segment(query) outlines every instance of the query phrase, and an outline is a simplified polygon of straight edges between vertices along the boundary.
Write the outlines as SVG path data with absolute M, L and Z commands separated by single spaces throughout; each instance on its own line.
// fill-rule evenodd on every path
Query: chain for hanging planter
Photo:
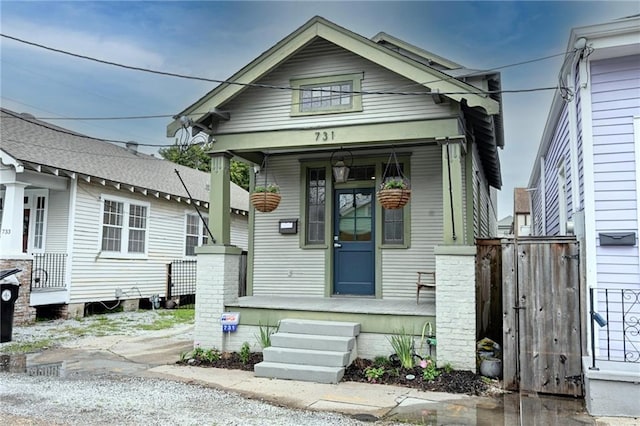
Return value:
M 382 207 L 386 209 L 399 209 L 403 207 L 409 202 L 411 195 L 410 183 L 403 173 L 402 168 L 398 162 L 395 152 L 393 149 L 388 159 L 382 179 L 377 195 L 378 200 Z M 395 174 L 390 168 L 395 166 Z
M 264 174 L 264 181 L 262 185 L 255 185 L 254 189 L 250 196 L 250 200 L 255 209 L 261 212 L 270 212 L 276 209 L 281 201 L 281 197 L 277 183 L 268 183 L 268 175 L 267 170 L 268 158 L 268 154 L 266 154 L 259 172 Z

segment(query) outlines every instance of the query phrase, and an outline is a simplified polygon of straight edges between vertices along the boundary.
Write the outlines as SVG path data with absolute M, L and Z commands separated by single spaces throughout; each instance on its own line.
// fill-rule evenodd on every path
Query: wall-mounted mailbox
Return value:
M 600 242 L 600 246 L 635 246 L 636 242 L 636 232 L 608 232 L 604 233 L 600 232 L 599 235 Z
M 281 219 L 279 222 L 279 232 L 282 234 L 297 234 L 298 226 L 298 219 Z

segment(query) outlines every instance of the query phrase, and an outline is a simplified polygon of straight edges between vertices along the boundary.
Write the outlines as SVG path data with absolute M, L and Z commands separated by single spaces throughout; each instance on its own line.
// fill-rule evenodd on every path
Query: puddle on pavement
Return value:
M 52 376 L 63 377 L 65 374 L 65 362 L 45 363 L 33 363 L 28 354 L 14 354 L 12 355 L 0 355 L 0 372 L 17 373 L 23 373 L 32 376 Z
M 555 425 L 572 426 L 595 425 L 595 421 L 586 411 L 583 399 L 549 396 L 512 393 L 495 397 L 461 399 L 453 401 L 428 401 L 410 398 L 406 400 L 388 414 L 384 419 L 407 422 L 412 424 L 433 426 L 440 425 L 539 425 Z

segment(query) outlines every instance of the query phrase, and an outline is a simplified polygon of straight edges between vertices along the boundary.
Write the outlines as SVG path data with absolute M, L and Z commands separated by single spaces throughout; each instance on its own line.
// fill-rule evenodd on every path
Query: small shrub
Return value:
M 388 357 L 382 356 L 379 356 L 375 357 L 373 362 L 374 366 L 379 367 L 385 367 L 390 366 L 391 363 Z
M 450 374 L 453 370 L 453 368 L 451 364 L 450 363 L 446 363 L 442 368 L 445 373 Z
M 365 376 L 369 382 L 374 383 L 376 383 L 378 380 L 382 378 L 385 372 L 385 371 L 384 367 L 377 367 L 379 368 L 371 367 L 367 367 L 365 370 Z
M 276 332 L 277 332 L 279 328 L 279 324 L 275 326 L 265 325 L 263 326 L 261 322 L 259 325 L 259 336 L 256 336 L 256 338 L 263 349 L 271 346 L 271 335 Z
M 389 341 L 397 356 L 402 367 L 406 369 L 410 369 L 414 367 L 413 338 L 414 337 L 408 334 L 402 329 L 396 334 L 390 337 Z
M 205 350 L 202 355 L 201 360 L 206 362 L 213 363 L 220 360 L 221 356 L 221 355 L 220 351 L 214 348 L 206 350 Z
M 239 353 L 239 357 L 241 361 L 243 364 L 247 364 L 249 361 L 251 355 L 250 346 L 248 342 L 244 342 Z
M 440 375 L 440 371 L 437 370 L 435 362 L 431 358 L 426 358 L 420 362 L 420 365 L 423 369 L 423 379 L 428 381 L 432 381 Z

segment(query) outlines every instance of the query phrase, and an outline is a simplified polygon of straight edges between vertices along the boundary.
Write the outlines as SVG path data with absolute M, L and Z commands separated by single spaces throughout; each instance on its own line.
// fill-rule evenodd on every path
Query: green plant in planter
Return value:
M 407 189 L 407 184 L 401 179 L 390 179 L 383 183 L 383 185 L 382 189 Z
M 264 192 L 271 193 L 279 193 L 279 186 L 275 184 L 269 184 L 265 186 L 261 185 L 256 185 L 253 192 L 256 193 L 266 193 Z

